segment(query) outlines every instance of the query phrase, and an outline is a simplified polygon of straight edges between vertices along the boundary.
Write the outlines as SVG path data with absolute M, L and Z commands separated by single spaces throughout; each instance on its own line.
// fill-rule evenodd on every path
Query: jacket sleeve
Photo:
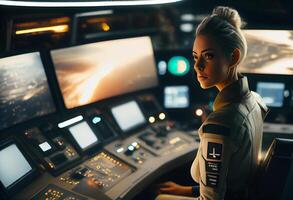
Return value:
M 206 124 L 203 128 L 203 137 L 201 138 L 200 147 L 201 149 L 199 157 L 200 179 L 200 195 L 196 200 L 217 200 L 224 199 L 226 191 L 227 176 L 229 169 L 229 163 L 232 155 L 235 150 L 235 148 L 229 137 L 230 132 L 229 128 L 222 125 L 216 124 Z

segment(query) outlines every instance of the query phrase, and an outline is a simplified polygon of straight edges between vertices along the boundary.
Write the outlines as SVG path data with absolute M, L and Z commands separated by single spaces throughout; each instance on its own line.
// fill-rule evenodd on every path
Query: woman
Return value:
M 207 199 L 211 200 L 226 199 L 236 199 L 238 200 L 247 198 L 250 184 L 254 177 L 259 161 L 262 140 L 263 120 L 268 110 L 259 95 L 249 90 L 247 78 L 237 72 L 237 66 L 244 60 L 247 50 L 247 44 L 241 29 L 241 19 L 237 11 L 228 7 L 218 7 L 213 10 L 212 14 L 205 18 L 199 25 L 196 31 L 196 38 L 193 47 L 193 55 L 195 62 L 194 66 L 200 86 L 204 89 L 210 88 L 215 86 L 219 91 L 213 106 L 213 111 L 202 124 L 198 131 L 200 138 L 200 145 L 195 159 L 191 167 L 191 174 L 193 179 L 199 184 L 199 188 L 196 186 L 182 186 L 172 182 L 162 183 L 158 192 L 162 193 L 155 200 L 184 200 Z

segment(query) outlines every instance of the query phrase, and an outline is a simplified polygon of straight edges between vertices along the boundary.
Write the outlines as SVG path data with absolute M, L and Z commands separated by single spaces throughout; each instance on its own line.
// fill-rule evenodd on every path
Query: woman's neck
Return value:
M 216 84 L 217 89 L 220 91 L 221 91 L 226 87 L 232 83 L 238 80 L 238 74 L 236 73 L 234 73 L 233 76 L 228 76 L 227 79 L 220 83 Z

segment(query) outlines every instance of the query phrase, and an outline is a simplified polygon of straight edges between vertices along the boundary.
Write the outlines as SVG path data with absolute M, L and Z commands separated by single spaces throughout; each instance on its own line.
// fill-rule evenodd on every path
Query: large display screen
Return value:
M 28 174 L 32 171 L 32 167 L 24 156 L 20 150 L 15 144 L 12 144 L 8 146 L 7 147 L 0 150 L 0 180 L 4 186 L 6 188 L 7 188 L 11 186 L 22 178 L 27 174 Z
M 39 52 L 30 53 L 3 58 L 0 59 L 0 83 L 1 81 L 0 90 L 0 129 L 3 129 L 30 119 L 51 113 L 55 111 L 55 107 L 49 88 L 46 76 L 40 56 Z
M 189 87 L 187 86 L 168 86 L 164 88 L 164 107 L 167 108 L 185 108 L 189 107 Z
M 284 94 L 285 84 L 283 83 L 264 82 L 258 82 L 257 85 L 257 91 L 263 99 L 267 106 L 274 107 L 282 107 L 283 105 Z
M 50 51 L 55 68 L 59 84 L 63 97 L 66 108 L 72 108 L 88 104 L 103 99 L 143 89 L 154 87 L 158 85 L 158 81 L 155 63 L 151 41 L 149 37 L 139 37 L 135 38 L 120 39 L 94 43 Z
M 84 121 L 84 122 L 79 123 L 69 128 L 69 130 L 71 134 L 79 146 L 82 150 L 85 150 L 98 143 L 98 139 L 97 137 L 89 126 L 87 122 Z
M 112 108 L 111 109 L 112 114 L 114 117 L 121 130 L 125 132 L 130 130 L 145 123 L 146 123 L 145 117 L 144 116 L 141 110 L 138 105 L 135 101 L 132 101 L 116 106 Z
M 293 31 L 285 30 L 245 30 L 244 34 L 248 44 L 248 49 L 247 56 L 243 63 L 239 67 L 239 72 L 249 73 L 272 74 L 278 74 L 293 75 L 293 38 Z

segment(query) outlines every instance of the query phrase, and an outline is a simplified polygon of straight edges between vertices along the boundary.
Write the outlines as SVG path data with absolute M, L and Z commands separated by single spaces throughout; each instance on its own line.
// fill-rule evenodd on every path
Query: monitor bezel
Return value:
M 160 86 L 160 79 L 158 75 L 158 71 L 157 67 L 155 51 L 153 45 L 152 39 L 150 35 L 139 35 L 139 36 L 132 37 L 134 36 L 128 37 L 122 37 L 106 39 L 92 42 L 84 43 L 76 45 L 71 45 L 65 46 L 61 48 L 55 48 L 49 49 L 49 53 L 48 54 L 50 65 L 51 65 L 53 69 L 57 87 L 58 88 L 58 92 L 60 95 L 61 100 L 62 98 L 62 103 L 65 110 L 72 110 L 91 105 L 120 96 L 132 94 L 140 91 L 152 89 L 156 88 Z M 157 85 L 145 88 L 116 95 L 100 99 L 86 104 L 80 105 L 70 108 L 67 107 L 62 92 L 59 82 L 59 81 L 53 59 L 52 52 L 52 51 L 66 49 L 81 46 L 97 43 L 111 41 L 126 39 L 142 38 L 143 37 L 147 37 L 150 41 L 152 47 L 155 75 L 156 75 Z
M 56 114 L 58 111 L 57 103 L 56 101 L 56 97 L 53 91 L 52 85 L 49 83 L 51 82 L 48 74 L 48 71 L 46 63 L 44 60 L 44 56 L 41 51 L 32 51 L 26 50 L 28 51 L 16 51 L 5 53 L 1 53 L 0 55 L 0 59 L 4 59 L 10 57 L 18 56 L 28 54 L 39 54 L 40 61 L 41 61 L 45 76 L 47 80 L 48 90 L 49 94 L 51 97 L 54 109 L 50 112 L 40 116 L 35 116 L 31 118 L 27 119 L 24 120 L 15 124 L 11 124 L 8 126 L 1 129 L 0 128 L 1 133 L 2 131 L 5 132 L 8 130 L 8 131 L 14 127 L 17 126 L 21 126 L 25 124 L 33 121 L 38 118 L 42 118 Z
M 0 187 L 3 192 L 8 198 L 12 196 L 14 194 L 21 190 L 36 177 L 39 173 L 37 166 L 37 164 L 33 159 L 26 151 L 25 149 L 17 139 L 13 137 L 10 138 L 0 142 L 0 150 L 2 150 L 10 146 L 11 145 L 15 144 L 27 161 L 31 167 L 32 169 L 16 181 L 6 188 L 2 183 L 0 180 Z
M 288 31 L 293 33 L 293 29 L 285 28 L 277 28 L 273 29 L 269 27 L 257 28 L 249 27 L 251 28 L 247 28 L 243 29 L 242 30 L 245 38 L 245 32 L 254 31 L 285 31 L 283 32 Z M 239 68 L 238 71 L 242 74 L 253 74 L 257 75 L 260 74 L 272 76 L 274 75 L 285 76 L 292 76 L 293 74 L 279 73 L 267 73 L 262 71 L 254 72 L 249 71 L 245 70 L 242 70 L 242 66 L 237 67 Z M 240 65 L 243 65 L 243 63 L 240 63 Z M 249 48 L 248 49 L 249 51 Z
M 129 100 L 124 100 L 117 103 L 111 105 L 108 109 L 111 116 L 112 117 L 115 124 L 119 131 L 123 136 L 127 136 L 131 135 L 141 129 L 148 126 L 148 122 L 146 116 L 141 107 L 141 106 L 136 99 L 127 99 Z M 124 131 L 125 130 L 122 130 L 113 113 L 112 112 L 112 108 L 123 105 L 124 104 L 132 102 L 132 101 L 136 103 L 138 106 L 145 120 L 145 122 L 134 126 Z
M 286 83 L 279 81 L 281 82 L 266 81 L 256 81 L 256 92 L 258 92 L 258 87 L 260 83 L 265 84 L 263 83 L 268 84 L 282 84 L 284 87 L 282 92 L 283 94 L 282 99 L 282 103 L 281 101 L 282 105 L 280 106 L 275 106 L 267 105 L 268 107 L 273 108 L 280 108 L 284 107 L 285 100 L 284 93 L 285 89 L 286 91 Z M 258 94 L 261 96 L 261 95 L 259 92 Z
M 163 105 L 164 109 L 171 110 L 182 110 L 190 108 L 191 104 L 190 93 L 190 87 L 187 85 L 179 84 L 181 85 L 165 85 L 163 88 Z M 187 91 L 188 95 L 188 105 L 185 107 L 166 107 L 165 100 L 166 96 L 165 89 L 168 87 L 185 87 L 189 90 Z
M 64 127 L 67 136 L 74 146 L 78 151 L 78 152 L 82 154 L 86 153 L 90 151 L 94 148 L 97 147 L 102 144 L 102 139 L 100 137 L 94 130 L 90 125 L 87 120 L 84 120 L 80 121 L 70 125 L 71 126 Z M 85 148 L 81 148 L 78 142 L 74 137 L 70 130 L 69 130 L 70 128 L 82 123 L 86 122 L 84 123 L 88 123 L 87 124 L 91 130 L 97 138 L 97 141 L 94 143 L 90 145 Z

